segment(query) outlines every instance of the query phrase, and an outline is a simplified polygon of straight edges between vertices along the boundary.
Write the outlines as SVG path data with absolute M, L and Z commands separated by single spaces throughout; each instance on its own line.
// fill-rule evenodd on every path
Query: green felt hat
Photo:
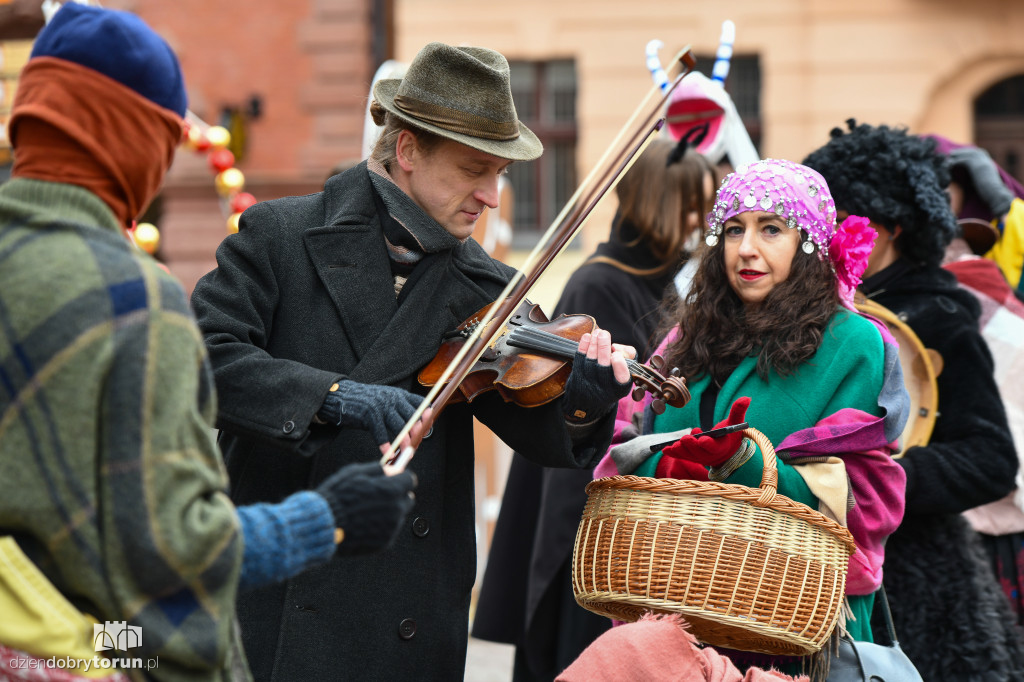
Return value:
M 507 60 L 498 52 L 480 47 L 453 47 L 436 41 L 424 47 L 413 60 L 402 79 L 383 79 L 374 86 L 373 95 L 378 104 L 391 114 L 417 127 L 504 159 L 520 161 L 534 160 L 542 154 L 543 147 L 537 136 L 518 120 L 510 88 L 510 72 Z

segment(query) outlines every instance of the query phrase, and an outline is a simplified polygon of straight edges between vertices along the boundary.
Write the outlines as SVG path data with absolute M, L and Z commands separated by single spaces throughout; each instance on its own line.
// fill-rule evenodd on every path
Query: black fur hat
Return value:
M 821 173 L 828 183 L 838 211 L 866 217 L 892 232 L 898 225 L 902 230 L 895 243 L 903 256 L 915 262 L 939 265 L 946 248 L 956 233 L 956 222 L 946 190 L 951 178 L 947 160 L 937 152 L 934 140 L 911 135 L 904 129 L 860 124 L 849 118 L 847 132 L 835 127 L 831 132 L 829 142 L 806 157 L 803 163 Z

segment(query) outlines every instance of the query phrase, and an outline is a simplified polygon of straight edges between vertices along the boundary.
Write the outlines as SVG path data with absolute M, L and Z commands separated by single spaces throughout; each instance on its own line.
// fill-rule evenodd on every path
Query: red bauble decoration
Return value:
M 210 152 L 208 156 L 208 162 L 211 168 L 214 172 L 219 173 L 234 166 L 235 159 L 233 154 L 229 149 L 215 149 Z
M 232 197 L 230 203 L 230 208 L 233 213 L 241 213 L 257 202 L 256 198 L 250 193 L 246 192 L 239 192 Z

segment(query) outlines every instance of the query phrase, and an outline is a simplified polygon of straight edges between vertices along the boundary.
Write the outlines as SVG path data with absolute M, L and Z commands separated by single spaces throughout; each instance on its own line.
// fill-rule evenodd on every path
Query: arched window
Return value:
M 1020 74 L 1005 79 L 994 84 L 976 98 L 974 104 L 974 140 L 976 145 L 988 151 L 996 162 L 1019 181 L 1024 181 L 1024 165 L 1021 160 L 1024 155 L 1024 74 Z

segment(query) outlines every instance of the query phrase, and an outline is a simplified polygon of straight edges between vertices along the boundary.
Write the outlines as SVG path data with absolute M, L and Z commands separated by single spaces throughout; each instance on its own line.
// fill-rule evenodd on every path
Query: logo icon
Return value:
M 142 646 L 142 627 L 127 625 L 126 621 L 108 622 L 94 624 L 94 651 L 112 650 L 124 651 Z

